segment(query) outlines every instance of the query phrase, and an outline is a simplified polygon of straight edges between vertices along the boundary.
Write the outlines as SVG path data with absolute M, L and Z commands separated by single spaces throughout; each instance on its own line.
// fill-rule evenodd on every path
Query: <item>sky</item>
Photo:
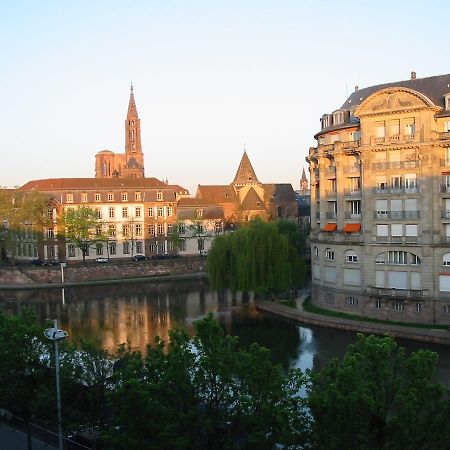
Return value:
M 450 1 L 438 0 L 432 2 L 383 0 L 369 3 L 358 1 L 237 1 L 155 0 L 115 1 L 26 1 L 0 1 L 0 186 L 20 186 L 33 179 L 68 177 L 95 177 L 95 153 L 104 149 L 123 153 L 125 142 L 124 126 L 132 81 L 141 125 L 142 144 L 145 160 L 145 175 L 183 186 L 194 195 L 198 184 L 229 184 L 233 179 L 245 148 L 260 181 L 266 183 L 290 183 L 297 190 L 309 147 L 316 145 L 313 135 L 320 129 L 320 117 L 340 107 L 355 88 L 409 79 L 411 71 L 416 71 L 418 78 L 448 73 L 449 69 L 444 29 L 450 16 Z

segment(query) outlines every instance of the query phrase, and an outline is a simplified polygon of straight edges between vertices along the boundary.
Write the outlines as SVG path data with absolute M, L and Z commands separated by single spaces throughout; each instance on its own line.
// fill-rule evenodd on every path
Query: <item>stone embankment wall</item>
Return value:
M 163 275 L 176 275 L 193 273 L 206 271 L 206 259 L 197 257 L 168 260 L 153 260 L 136 262 L 132 261 L 114 262 L 99 264 L 88 262 L 85 267 L 81 264 L 68 264 L 64 271 L 64 276 L 65 282 L 83 282 L 97 280 L 112 280 Z M 36 266 L 22 264 L 15 267 L 4 267 L 0 268 L 0 285 L 25 285 L 55 283 L 61 283 L 61 271 L 60 266 Z

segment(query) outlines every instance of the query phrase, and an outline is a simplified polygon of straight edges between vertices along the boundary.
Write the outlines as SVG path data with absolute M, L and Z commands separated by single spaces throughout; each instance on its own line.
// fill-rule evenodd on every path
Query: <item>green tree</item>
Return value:
M 28 450 L 32 448 L 30 430 L 29 426 L 35 415 L 38 400 L 54 380 L 51 375 L 45 355 L 49 355 L 49 346 L 44 341 L 43 328 L 38 325 L 35 314 L 29 309 L 23 308 L 17 316 L 11 316 L 0 311 L 0 353 L 1 357 L 0 372 L 0 403 L 1 407 L 9 410 L 14 414 L 23 419 L 27 429 Z
M 351 346 L 342 360 L 335 359 L 325 368 L 313 376 L 309 396 L 309 404 L 313 418 L 312 435 L 315 448 L 319 449 L 398 450 L 434 450 L 447 448 L 450 441 L 450 407 L 447 389 L 435 382 L 437 354 L 421 350 L 407 357 L 403 348 L 399 347 L 392 337 L 379 337 L 358 335 L 357 343 Z
M 52 210 L 55 202 L 46 194 L 36 191 L 24 192 L 17 189 L 0 189 L 0 259 L 4 259 L 9 255 L 14 263 L 17 252 L 17 247 L 28 235 L 27 242 L 33 241 L 39 247 L 43 239 L 43 228 L 52 224 Z
M 246 227 L 241 228 L 230 234 L 217 237 L 214 241 L 208 257 L 208 272 L 211 285 L 213 289 L 221 290 L 229 288 L 233 291 L 253 291 L 257 293 L 280 292 L 293 287 L 299 287 L 304 284 L 306 273 L 306 268 L 295 247 L 291 244 L 287 235 L 280 232 L 276 223 L 266 223 L 259 219 L 255 219 Z
M 75 209 L 68 209 L 63 216 L 62 223 L 65 228 L 65 236 L 67 241 L 72 243 L 81 250 L 83 258 L 83 264 L 85 260 L 90 248 L 94 246 L 98 243 L 102 243 L 108 240 L 108 233 L 103 230 L 102 224 L 95 209 L 83 206 Z
M 304 381 L 303 375 L 298 369 L 285 374 L 280 367 L 271 362 L 269 351 L 255 344 L 247 349 L 239 349 L 237 338 L 226 336 L 211 314 L 196 324 L 196 336 L 192 343 L 183 331 L 172 330 L 168 345 L 159 339 L 149 348 L 145 358 L 134 352 L 126 351 L 120 360 L 121 368 L 116 377 L 116 389 L 111 395 L 114 418 L 113 426 L 106 435 L 107 447 L 113 449 L 140 449 L 144 448 L 161 449 L 273 449 L 278 444 L 288 448 L 303 448 L 307 443 L 309 419 L 305 411 L 304 404 L 298 393 Z M 145 417 L 145 421 L 135 419 Z

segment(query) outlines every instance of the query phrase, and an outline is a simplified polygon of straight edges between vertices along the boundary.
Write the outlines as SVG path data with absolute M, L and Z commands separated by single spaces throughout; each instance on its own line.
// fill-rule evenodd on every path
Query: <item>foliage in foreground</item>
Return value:
M 266 223 L 259 219 L 255 219 L 246 227 L 241 228 L 233 233 L 217 237 L 214 241 L 208 256 L 208 273 L 210 283 L 213 289 L 219 290 L 230 289 L 234 291 L 253 291 L 259 294 L 270 292 L 280 292 L 294 288 L 303 287 L 306 277 L 306 266 L 304 260 L 299 253 L 300 245 L 297 238 L 298 231 L 293 231 L 288 225 L 284 226 L 274 222 Z
M 391 337 L 360 336 L 342 359 L 335 359 L 318 373 L 303 373 L 297 369 L 285 372 L 271 361 L 269 350 L 254 344 L 247 348 L 240 348 L 236 337 L 226 336 L 211 314 L 195 324 L 196 336 L 191 341 L 183 330 L 171 330 L 169 343 L 157 339 L 144 355 L 122 346 L 113 358 L 95 342 L 82 342 L 75 345 L 61 343 L 61 369 L 64 425 L 67 431 L 81 424 L 102 424 L 104 449 L 245 449 L 272 450 L 278 448 L 324 450 L 344 449 L 371 450 L 445 450 L 450 442 L 450 413 L 449 390 L 435 381 L 437 355 L 429 351 L 419 351 L 408 356 Z M 43 339 L 43 330 L 30 310 L 23 310 L 17 317 L 0 313 L 0 406 L 30 421 L 56 429 L 55 386 L 52 345 Z M 308 395 L 305 399 L 298 395 L 306 385 Z

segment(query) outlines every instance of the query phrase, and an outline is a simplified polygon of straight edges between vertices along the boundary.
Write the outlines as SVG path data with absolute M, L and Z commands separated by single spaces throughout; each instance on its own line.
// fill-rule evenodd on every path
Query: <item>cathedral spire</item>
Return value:
M 141 143 L 140 128 L 140 120 L 138 116 L 137 110 L 134 97 L 134 90 L 133 85 L 131 82 L 130 91 L 130 95 L 127 116 L 125 123 L 125 152 L 128 156 L 127 159 L 133 155 L 142 153 Z

